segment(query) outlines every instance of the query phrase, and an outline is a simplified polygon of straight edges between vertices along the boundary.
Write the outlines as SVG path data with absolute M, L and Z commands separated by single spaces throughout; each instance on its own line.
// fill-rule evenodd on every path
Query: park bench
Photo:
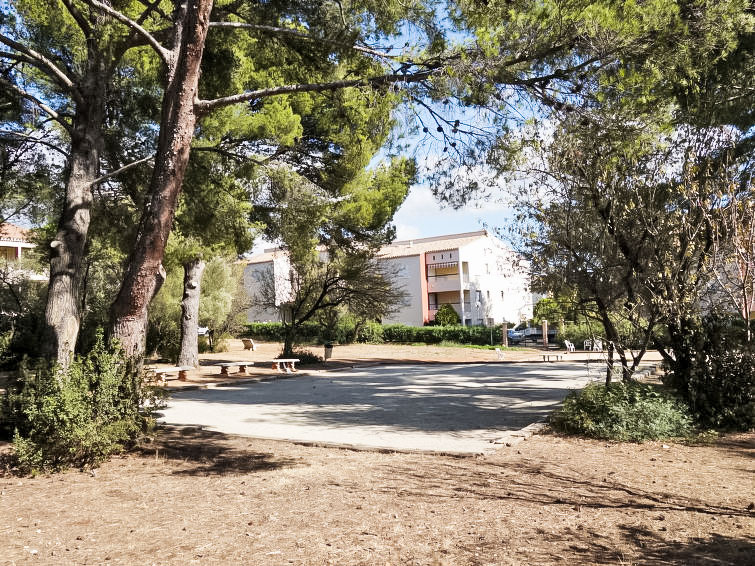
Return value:
M 177 374 L 179 380 L 186 381 L 188 377 L 188 372 L 194 370 L 195 368 L 191 366 L 174 366 L 165 368 L 149 367 L 145 368 L 149 371 L 154 373 L 156 381 L 163 385 L 166 383 L 168 375 L 173 374 Z
M 244 347 L 244 350 L 250 350 L 254 351 L 256 350 L 256 346 L 253 340 L 251 339 L 246 338 L 242 338 L 242 342 Z
M 254 362 L 246 360 L 243 361 L 225 362 L 213 364 L 220 367 L 220 371 L 221 375 L 229 375 L 229 368 L 233 367 L 238 366 L 238 373 L 247 374 L 247 366 L 251 366 L 254 365 Z
M 543 361 L 548 361 L 549 363 L 554 357 L 556 361 L 558 361 L 563 359 L 563 354 L 559 353 L 544 353 L 546 354 L 542 354 L 543 358 Z
M 272 364 L 272 369 L 285 373 L 289 373 L 296 372 L 295 364 L 299 362 L 299 359 L 275 359 L 267 361 Z

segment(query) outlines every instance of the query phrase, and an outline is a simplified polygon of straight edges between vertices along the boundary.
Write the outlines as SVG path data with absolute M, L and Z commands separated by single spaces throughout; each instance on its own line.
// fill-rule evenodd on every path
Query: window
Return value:
M 480 302 L 482 297 L 481 290 L 476 290 L 476 302 Z

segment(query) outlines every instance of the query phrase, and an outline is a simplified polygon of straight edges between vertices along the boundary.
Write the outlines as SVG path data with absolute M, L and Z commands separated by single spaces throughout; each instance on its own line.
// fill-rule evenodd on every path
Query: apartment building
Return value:
M 399 273 L 398 283 L 403 286 L 411 296 L 411 304 L 400 311 L 389 321 L 412 325 L 420 325 L 433 320 L 438 309 L 445 304 L 452 305 L 464 325 L 490 325 L 505 322 L 516 322 L 532 316 L 532 297 L 529 289 L 530 283 L 529 265 L 523 259 L 500 240 L 483 230 L 472 232 L 396 242 L 382 249 L 379 255 L 380 260 L 392 263 Z
M 21 259 L 23 250 L 35 247 L 29 240 L 29 230 L 23 228 L 9 223 L 0 224 L 0 260 L 8 260 L 8 261 Z
M 532 317 L 532 296 L 529 289 L 530 277 L 528 264 L 517 254 L 485 230 L 480 231 L 395 242 L 383 248 L 378 255 L 378 260 L 388 264 L 397 277 L 396 283 L 410 295 L 407 305 L 385 322 L 420 326 L 433 320 L 438 309 L 445 304 L 452 305 L 464 325 L 490 325 L 505 322 L 515 322 Z M 250 259 L 244 272 L 245 286 L 250 296 L 254 298 L 263 277 L 276 282 L 276 295 L 282 303 L 290 290 L 284 287 L 290 267 L 284 252 L 278 249 L 271 249 Z M 279 320 L 279 313 L 253 306 L 248 313 L 249 322 Z

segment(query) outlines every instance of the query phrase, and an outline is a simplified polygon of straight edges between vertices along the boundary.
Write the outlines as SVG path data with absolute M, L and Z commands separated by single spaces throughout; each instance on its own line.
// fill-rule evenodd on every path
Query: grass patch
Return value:
M 602 384 L 590 384 L 580 391 L 571 392 L 565 400 L 563 406 L 551 415 L 550 424 L 554 431 L 593 438 L 637 442 L 675 438 L 688 438 L 694 433 L 693 418 L 687 406 L 663 386 L 632 381 L 616 383 L 607 388 Z

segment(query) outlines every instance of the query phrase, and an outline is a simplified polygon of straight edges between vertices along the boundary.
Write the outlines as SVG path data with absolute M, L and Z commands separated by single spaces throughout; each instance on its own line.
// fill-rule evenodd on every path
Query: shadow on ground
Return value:
M 515 367 L 498 364 L 433 364 L 431 371 L 427 365 L 396 366 L 358 369 L 340 375 L 336 372 L 325 377 L 301 376 L 283 383 L 267 382 L 249 386 L 233 385 L 206 390 L 184 391 L 173 396 L 177 402 L 186 401 L 208 404 L 263 407 L 260 414 L 250 413 L 243 420 L 251 426 L 274 417 L 277 422 L 302 425 L 313 424 L 335 427 L 366 426 L 392 427 L 397 430 L 433 432 L 457 432 L 482 429 L 517 430 L 544 419 L 562 400 L 575 384 L 575 375 L 584 368 L 576 364 L 549 368 L 553 375 L 544 379 L 543 365 L 520 364 Z
M 276 470 L 297 465 L 302 465 L 300 461 L 283 458 L 277 458 L 272 454 L 239 449 L 232 446 L 232 439 L 225 434 L 188 427 L 184 428 L 163 426 L 159 430 L 156 438 L 151 442 L 142 443 L 133 450 L 142 456 L 167 459 L 183 464 L 172 473 L 178 475 L 196 475 L 200 476 L 215 475 L 243 474 Z

